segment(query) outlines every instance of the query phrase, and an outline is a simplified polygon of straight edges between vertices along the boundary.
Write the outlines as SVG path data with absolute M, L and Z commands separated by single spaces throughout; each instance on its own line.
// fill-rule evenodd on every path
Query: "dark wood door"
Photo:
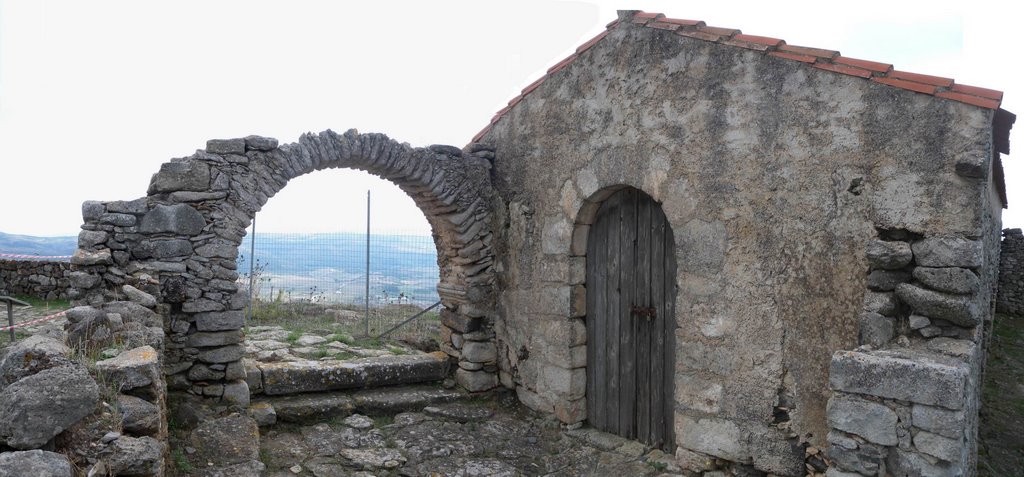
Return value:
M 603 203 L 589 232 L 587 256 L 587 405 L 589 422 L 595 428 L 666 449 L 673 447 L 674 332 L 675 326 L 674 310 L 676 271 L 673 235 L 660 205 L 640 190 L 629 188 L 617 192 Z

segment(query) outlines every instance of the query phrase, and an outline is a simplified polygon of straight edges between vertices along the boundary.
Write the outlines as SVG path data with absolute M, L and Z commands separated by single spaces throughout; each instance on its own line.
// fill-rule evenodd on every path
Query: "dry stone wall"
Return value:
M 76 267 L 70 278 L 76 304 L 101 306 L 106 302 L 150 296 L 154 301 L 149 304 L 163 317 L 163 363 L 169 388 L 220 399 L 227 404 L 247 406 L 250 394 L 242 361 L 246 299 L 237 282 L 236 260 L 239 246 L 255 213 L 294 177 L 325 168 L 358 168 L 392 181 L 410 195 L 432 225 L 440 270 L 438 290 L 442 302 L 443 350 L 459 364 L 454 376 L 457 383 L 471 391 L 484 391 L 497 385 L 496 352 L 492 332 L 494 285 L 491 221 L 490 151 L 483 149 L 465 152 L 450 146 L 411 147 L 378 134 L 361 134 L 352 129 L 343 135 L 331 131 L 304 135 L 298 143 L 279 145 L 276 139 L 254 136 L 208 142 L 205 149 L 162 165 L 152 179 L 147 196 L 133 201 L 87 202 L 83 205 L 84 222 L 72 263 Z
M 1024 233 L 1018 228 L 1003 230 L 1002 249 L 999 266 L 999 283 L 997 303 L 997 311 L 1013 315 L 1024 315 Z
M 18 295 L 35 297 L 46 300 L 69 299 L 71 266 L 70 262 L 54 261 L 0 260 L 0 295 Z

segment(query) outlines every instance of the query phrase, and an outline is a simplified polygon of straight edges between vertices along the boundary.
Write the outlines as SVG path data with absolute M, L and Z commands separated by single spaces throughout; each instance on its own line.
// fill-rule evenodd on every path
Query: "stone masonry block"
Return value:
M 927 267 L 953 267 L 978 268 L 982 266 L 984 261 L 983 245 L 981 241 L 952 237 L 932 237 L 916 242 L 912 246 L 917 265 Z
M 892 446 L 898 444 L 896 425 L 898 418 L 896 413 L 884 405 L 847 395 L 835 394 L 828 402 L 827 409 L 828 422 L 831 427 L 853 434 L 858 435 L 871 442 L 886 446 Z
M 942 406 L 948 409 L 961 409 L 965 403 L 965 387 L 968 380 L 969 369 L 966 364 L 935 356 L 918 350 L 912 349 L 900 352 L 878 351 L 873 352 L 839 351 L 832 355 L 829 376 L 830 387 L 834 390 L 908 401 L 921 404 Z

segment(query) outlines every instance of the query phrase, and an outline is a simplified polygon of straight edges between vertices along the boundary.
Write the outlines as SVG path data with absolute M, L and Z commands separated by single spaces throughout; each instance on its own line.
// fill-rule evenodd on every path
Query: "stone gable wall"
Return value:
M 0 295 L 17 295 L 35 297 L 46 300 L 69 299 L 69 294 L 71 266 L 69 262 L 58 261 L 0 260 Z
M 830 383 L 835 353 L 858 348 L 867 330 L 861 319 L 868 285 L 884 278 L 914 279 L 909 269 L 896 270 L 898 277 L 871 276 L 865 247 L 877 240 L 917 241 L 950 237 L 982 245 L 983 262 L 965 267 L 979 282 L 968 298 L 978 309 L 963 326 L 931 320 L 927 330 L 974 351 L 957 351 L 965 376 L 977 377 L 994 283 L 992 230 L 999 230 L 999 210 L 990 178 L 959 174 L 957 163 L 981 163 L 991 175 L 992 111 L 895 89 L 738 48 L 714 44 L 622 21 L 605 36 L 502 113 L 478 140 L 495 149 L 494 185 L 502 202 L 495 214 L 503 223 L 495 247 L 499 262 L 498 341 L 503 384 L 515 386 L 522 401 L 532 408 L 554 413 L 567 423 L 585 420 L 586 338 L 585 279 L 588 218 L 609 192 L 625 186 L 640 189 L 661 203 L 675 235 L 677 259 L 675 429 L 681 462 L 708 462 L 707 455 L 781 475 L 803 475 L 806 446 L 828 448 Z M 910 306 L 897 304 L 896 293 L 868 291 L 870 304 L 896 308 L 876 321 L 893 329 L 878 344 L 928 342 L 920 331 L 908 329 Z M 964 401 L 963 416 L 976 416 L 976 408 Z

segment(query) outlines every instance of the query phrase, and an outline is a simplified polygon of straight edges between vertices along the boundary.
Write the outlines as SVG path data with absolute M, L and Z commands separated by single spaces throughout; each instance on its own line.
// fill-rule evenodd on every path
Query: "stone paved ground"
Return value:
M 369 417 L 358 415 L 308 426 L 279 425 L 261 430 L 260 458 L 267 467 L 267 477 L 313 476 L 318 477 L 353 476 L 459 476 L 647 476 L 672 475 L 679 470 L 663 452 L 646 449 L 639 443 L 587 429 L 565 431 L 552 418 L 540 416 L 525 409 L 507 396 L 503 399 L 443 404 L 425 408 L 422 412 L 408 412 L 386 417 Z
M 300 331 L 290 331 L 281 326 L 273 325 L 260 325 L 246 327 L 246 358 L 262 362 L 344 359 L 420 353 L 420 351 L 398 341 L 356 340 L 350 335 L 328 329 Z

